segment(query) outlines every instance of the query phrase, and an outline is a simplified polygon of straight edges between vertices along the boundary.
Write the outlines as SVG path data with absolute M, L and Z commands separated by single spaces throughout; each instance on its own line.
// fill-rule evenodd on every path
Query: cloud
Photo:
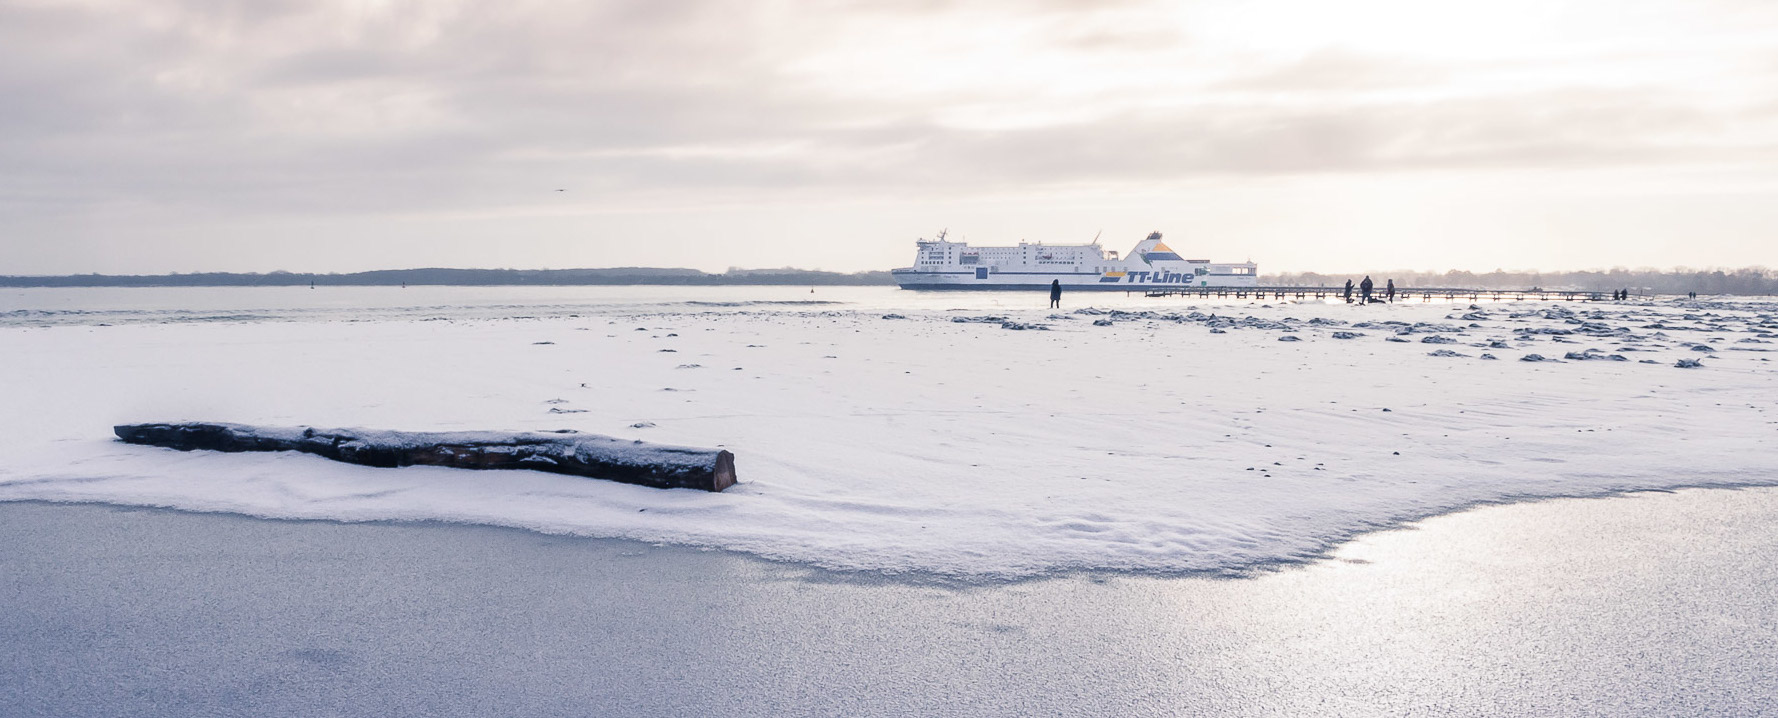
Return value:
M 1667 46 L 1627 51 L 1618 37 L 1577 35 L 1495 50 L 1484 37 L 1460 52 L 1413 39 L 1367 48 L 1360 38 L 1257 32 L 1220 3 L 949 0 L 910 3 L 546 2 L 179 0 L 0 2 L 0 227 L 90 223 L 117 206 L 155 206 L 196 214 L 253 217 L 529 211 L 565 201 L 552 190 L 570 188 L 577 207 L 604 208 L 770 201 L 792 204 L 852 196 L 927 197 L 1007 196 L 1074 186 L 1145 187 L 1208 177 L 1569 168 L 1721 166 L 1769 161 L 1778 142 L 1770 108 L 1778 105 L 1778 72 L 1760 39 L 1771 37 L 1778 19 L 1749 5 L 1714 10 L 1655 4 L 1699 21 L 1687 26 L 1645 17 L 1639 31 L 1672 28 Z M 1293 18 L 1291 1 L 1253 5 L 1255 17 Z M 1356 18 L 1351 33 L 1375 28 Z
M 1215 91 L 1233 93 L 1294 93 L 1337 94 L 1429 86 L 1451 76 L 1451 69 L 1421 62 L 1368 56 L 1339 48 L 1321 48 L 1298 59 L 1267 67 L 1250 74 L 1238 75 L 1216 85 Z

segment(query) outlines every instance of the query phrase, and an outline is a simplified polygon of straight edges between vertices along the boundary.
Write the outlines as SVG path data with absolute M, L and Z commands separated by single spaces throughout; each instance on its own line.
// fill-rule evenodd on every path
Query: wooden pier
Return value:
M 1612 297 L 1612 291 L 1550 290 L 1542 289 L 1501 289 L 1396 287 L 1394 302 L 1445 300 L 1450 301 L 1609 301 Z M 1129 290 L 1126 294 L 1140 292 L 1149 297 L 1167 297 L 1172 296 L 1201 298 L 1266 299 L 1323 299 L 1344 298 L 1343 287 L 1306 287 L 1258 286 L 1254 287 L 1178 287 Z M 1387 300 L 1384 289 L 1378 288 L 1372 292 L 1372 300 Z M 1350 301 L 1360 301 L 1360 292 L 1354 287 Z

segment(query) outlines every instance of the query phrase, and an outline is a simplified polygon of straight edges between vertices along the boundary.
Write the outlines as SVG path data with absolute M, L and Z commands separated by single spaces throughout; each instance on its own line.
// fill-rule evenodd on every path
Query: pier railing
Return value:
M 1452 301 L 1609 301 L 1612 297 L 1612 291 L 1528 289 L 1435 288 L 1422 287 L 1396 287 L 1394 297 L 1395 302 L 1414 301 L 1430 302 L 1435 300 Z M 1343 287 L 1323 287 L 1258 286 L 1254 287 L 1195 287 L 1132 289 L 1130 293 L 1140 292 L 1149 297 L 1178 296 L 1182 297 L 1252 299 L 1329 299 L 1346 297 Z M 1372 300 L 1387 300 L 1386 290 L 1378 288 L 1371 293 Z M 1362 295 L 1356 288 L 1350 294 L 1351 301 L 1359 301 Z M 1638 297 L 1639 293 L 1632 291 L 1630 297 Z

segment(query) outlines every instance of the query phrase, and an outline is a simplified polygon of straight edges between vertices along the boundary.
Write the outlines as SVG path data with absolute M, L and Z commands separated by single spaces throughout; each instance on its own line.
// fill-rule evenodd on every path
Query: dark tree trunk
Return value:
M 664 488 L 691 488 L 719 492 L 736 483 L 732 452 L 725 450 L 667 446 L 574 432 L 405 432 L 355 429 L 317 429 L 309 427 L 266 427 L 213 423 L 120 425 L 113 429 L 122 441 L 182 450 L 247 451 L 299 451 L 349 463 L 380 467 L 423 465 L 476 469 L 531 469 Z

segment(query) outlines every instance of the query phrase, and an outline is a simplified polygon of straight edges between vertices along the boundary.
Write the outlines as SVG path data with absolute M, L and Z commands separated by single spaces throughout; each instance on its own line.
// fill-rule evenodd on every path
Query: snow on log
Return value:
M 477 469 L 531 469 L 664 488 L 692 488 L 719 492 L 736 483 L 732 453 L 727 450 L 666 446 L 575 432 L 406 432 L 356 429 L 318 429 L 310 427 L 265 427 L 218 423 L 152 423 L 115 426 L 114 431 L 123 442 L 184 450 L 244 451 L 299 451 L 349 463 L 379 467 L 422 465 Z

